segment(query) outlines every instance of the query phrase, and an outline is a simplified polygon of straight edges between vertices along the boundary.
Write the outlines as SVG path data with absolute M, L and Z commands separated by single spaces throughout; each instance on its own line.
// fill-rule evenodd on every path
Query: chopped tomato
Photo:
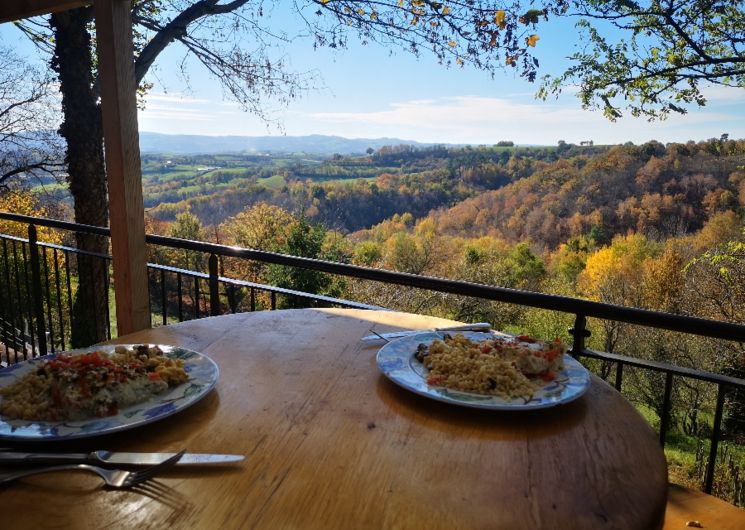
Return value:
M 544 357 L 549 361 L 552 361 L 558 357 L 561 353 L 561 349 L 559 348 L 556 348 L 549 350 L 544 353 Z
M 549 382 L 554 380 L 556 376 L 554 372 L 550 371 L 546 371 L 538 376 L 544 381 Z
M 491 352 L 493 348 L 492 347 L 490 344 L 486 343 L 482 343 L 480 347 L 481 352 L 483 353 L 487 353 Z
M 535 339 L 527 335 L 521 335 L 516 338 L 520 341 L 530 343 L 535 343 L 536 341 Z
M 440 376 L 429 376 L 427 380 L 427 384 L 432 385 L 437 385 L 441 384 L 443 378 Z
M 161 379 L 161 378 L 158 372 L 152 372 L 148 373 L 148 378 L 151 380 L 156 381 Z

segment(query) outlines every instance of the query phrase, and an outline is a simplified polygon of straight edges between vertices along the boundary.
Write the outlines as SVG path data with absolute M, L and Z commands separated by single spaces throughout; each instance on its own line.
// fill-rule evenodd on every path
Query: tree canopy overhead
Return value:
M 613 120 L 621 116 L 624 106 L 633 116 L 644 116 L 650 119 L 665 118 L 670 112 L 686 113 L 685 104 L 706 105 L 704 90 L 709 84 L 745 88 L 745 3 L 741 0 L 666 0 L 641 1 L 630 0 L 555 0 L 551 11 L 562 16 L 579 18 L 580 41 L 577 51 L 569 57 L 570 65 L 564 73 L 554 78 L 545 78 L 539 95 L 558 94 L 567 85 L 578 84 L 578 95 L 584 108 L 601 108 L 606 117 Z

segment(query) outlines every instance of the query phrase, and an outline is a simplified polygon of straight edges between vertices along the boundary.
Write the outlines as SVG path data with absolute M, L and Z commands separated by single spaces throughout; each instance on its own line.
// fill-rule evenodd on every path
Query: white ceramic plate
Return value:
M 156 421 L 172 415 L 198 402 L 216 385 L 219 375 L 219 369 L 215 362 L 206 356 L 197 352 L 174 346 L 158 345 L 166 356 L 183 360 L 185 370 L 189 377 L 188 381 L 152 398 L 147 401 L 122 409 L 117 415 L 78 421 L 50 422 L 6 419 L 0 416 L 0 440 L 55 441 L 97 436 L 130 429 Z M 54 358 L 53 354 L 12 365 L 0 371 L 0 388 L 7 386 L 33 369 L 41 362 Z M 112 352 L 116 345 L 106 345 L 77 350 L 71 353 L 77 353 L 95 350 L 99 351 Z M 134 345 L 124 345 L 130 348 Z
M 564 368 L 556 374 L 556 378 L 538 389 L 531 398 L 516 398 L 508 401 L 502 397 L 465 392 L 426 384 L 427 369 L 415 357 L 417 346 L 422 343 L 429 344 L 436 339 L 442 339 L 445 333 L 441 332 L 424 332 L 390 342 L 381 348 L 377 355 L 377 364 L 380 371 L 395 383 L 406 389 L 423 396 L 440 401 L 472 408 L 499 410 L 526 410 L 548 408 L 575 400 L 586 392 L 590 381 L 589 372 L 580 363 L 570 356 L 565 354 L 563 360 Z M 460 332 L 468 339 L 479 342 L 495 336 L 506 336 L 500 333 L 486 333 Z

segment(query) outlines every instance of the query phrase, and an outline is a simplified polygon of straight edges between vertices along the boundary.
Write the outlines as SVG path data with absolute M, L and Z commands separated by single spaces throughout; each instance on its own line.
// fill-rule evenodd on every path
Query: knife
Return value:
M 482 322 L 483 323 L 478 323 L 430 329 L 420 330 L 412 330 L 388 333 L 369 335 L 362 338 L 361 341 L 368 342 L 378 340 L 389 340 L 432 331 L 488 331 L 492 329 L 490 323 Z
M 113 452 L 100 450 L 88 453 L 50 453 L 42 452 L 28 453 L 8 451 L 0 451 L 0 463 L 4 464 L 11 463 L 19 464 L 40 463 L 60 464 L 73 463 L 105 464 L 114 465 L 152 465 L 157 464 L 173 456 L 176 453 L 157 453 Z M 201 465 L 234 463 L 244 460 L 244 455 L 193 453 L 184 453 L 176 465 Z

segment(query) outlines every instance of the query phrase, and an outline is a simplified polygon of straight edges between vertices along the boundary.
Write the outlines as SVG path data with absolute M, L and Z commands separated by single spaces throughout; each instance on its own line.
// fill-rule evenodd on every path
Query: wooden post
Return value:
M 131 0 L 96 0 L 94 4 L 95 12 L 105 148 L 105 156 L 109 195 L 110 221 L 118 334 L 122 335 L 150 327 L 146 253 L 137 113 L 131 14 Z
M 92 3 L 92 0 L 3 0 L 0 3 L 0 23 L 55 12 L 64 11 L 86 5 Z

